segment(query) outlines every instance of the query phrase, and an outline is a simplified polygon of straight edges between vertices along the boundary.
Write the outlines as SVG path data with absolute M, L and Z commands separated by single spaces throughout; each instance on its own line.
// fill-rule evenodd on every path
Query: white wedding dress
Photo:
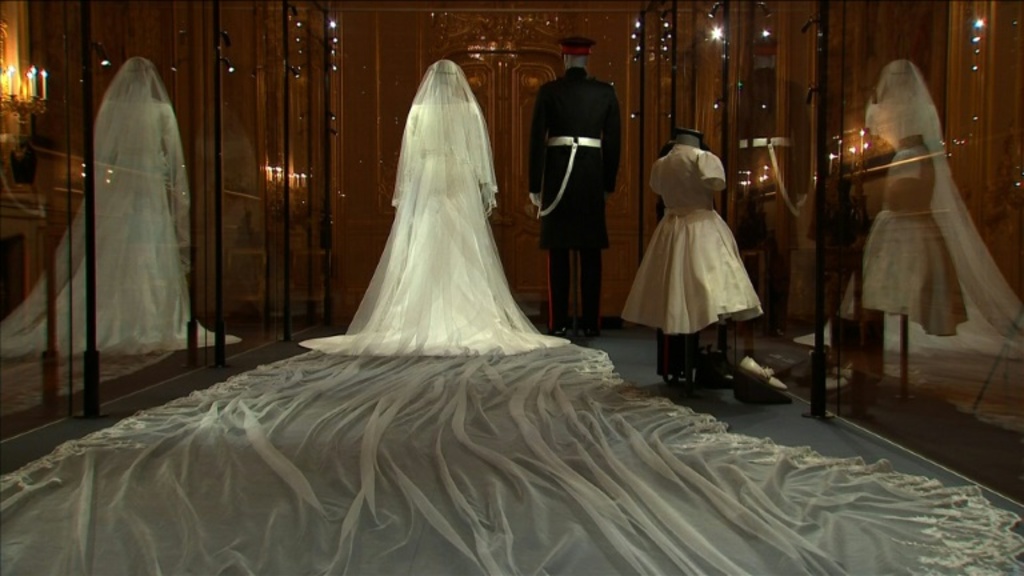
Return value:
M 497 191 L 487 127 L 481 111 L 460 67 L 443 59 L 429 67 L 414 99 L 404 131 L 393 203 L 397 210 L 390 236 L 370 284 L 346 334 L 303 341 L 300 345 L 328 353 L 362 355 L 416 355 L 511 354 L 568 344 L 567 340 L 540 334 L 512 298 L 487 217 L 494 206 Z

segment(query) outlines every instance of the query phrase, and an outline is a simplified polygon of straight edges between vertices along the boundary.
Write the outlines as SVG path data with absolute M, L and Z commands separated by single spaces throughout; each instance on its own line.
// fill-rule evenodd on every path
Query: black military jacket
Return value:
M 584 68 L 569 68 L 564 76 L 544 84 L 537 94 L 531 128 L 529 159 L 529 192 L 542 192 L 543 206 L 547 207 L 554 201 L 562 182 L 571 151 L 570 146 L 547 146 L 549 137 L 564 136 L 598 138 L 602 140 L 600 149 L 580 146 L 577 150 L 571 175 L 562 198 L 556 208 L 542 219 L 540 248 L 607 248 L 609 243 L 605 218 L 605 193 L 614 192 L 619 165 L 621 144 L 621 120 L 617 97 L 611 85 L 588 77 Z

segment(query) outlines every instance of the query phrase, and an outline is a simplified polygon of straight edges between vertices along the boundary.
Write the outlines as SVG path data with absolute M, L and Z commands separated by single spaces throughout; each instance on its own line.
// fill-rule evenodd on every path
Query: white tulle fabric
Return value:
M 190 307 L 186 276 L 189 270 L 190 190 L 175 113 L 155 65 L 137 56 L 126 61 L 107 89 L 96 119 L 94 133 L 97 348 L 106 353 L 141 354 L 186 348 Z M 86 344 L 85 261 L 85 208 L 78 210 L 71 227 L 54 253 L 55 343 L 62 356 L 84 350 Z M 0 349 L 4 358 L 36 356 L 47 348 L 47 282 L 44 278 L 34 286 L 27 299 L 0 324 Z M 199 343 L 212 343 L 212 335 L 199 327 Z
M 390 236 L 370 284 L 345 335 L 303 341 L 300 345 L 325 352 L 342 354 L 405 355 L 514 354 L 538 348 L 565 345 L 569 341 L 540 334 L 513 300 L 487 217 L 495 203 L 496 186 L 489 138 L 483 115 L 460 67 L 443 59 L 433 64 L 425 74 L 413 103 L 404 132 L 393 202 L 397 209 Z
M 668 334 L 692 334 L 724 318 L 742 321 L 762 315 L 760 302 L 741 259 L 737 245 L 729 227 L 713 208 L 713 194 L 725 187 L 724 169 L 719 158 L 710 152 L 685 144 L 676 144 L 668 154 L 656 161 L 652 168 L 651 188 L 665 200 L 665 215 L 656 227 L 639 267 L 622 313 L 623 320 L 661 329 Z
M 259 368 L 61 447 L 54 453 L 0 479 L 0 564 L 6 574 L 658 574 L 1010 574 L 1023 568 L 1012 556 L 1024 552 L 1024 539 L 1010 530 L 1018 518 L 989 504 L 976 487 L 946 487 L 931 479 L 897 473 L 887 463 L 825 457 L 806 448 L 781 447 L 768 440 L 727 433 L 725 424 L 664 399 L 646 397 L 622 383 L 605 353 L 569 345 L 510 356 L 416 357 L 356 357 L 310 353 Z

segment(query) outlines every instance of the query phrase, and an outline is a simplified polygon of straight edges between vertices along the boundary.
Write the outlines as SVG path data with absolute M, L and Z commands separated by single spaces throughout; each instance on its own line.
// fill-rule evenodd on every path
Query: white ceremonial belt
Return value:
M 601 141 L 599 138 L 581 137 L 560 136 L 556 137 L 550 137 L 547 141 L 547 146 L 572 146 L 574 143 L 580 146 L 596 148 L 601 148 Z
M 745 139 L 741 139 L 739 142 L 739 149 L 766 147 L 773 146 L 790 146 L 792 141 L 787 137 L 772 137 L 770 138 L 754 138 L 749 140 Z
M 560 187 L 554 200 L 547 208 L 538 208 L 537 219 L 549 214 L 557 207 L 563 196 L 570 176 L 572 172 L 575 156 L 579 146 L 601 148 L 601 140 L 596 138 L 560 136 L 558 137 L 552 137 L 547 140 L 547 146 L 570 146 L 571 148 L 569 157 L 563 178 Z

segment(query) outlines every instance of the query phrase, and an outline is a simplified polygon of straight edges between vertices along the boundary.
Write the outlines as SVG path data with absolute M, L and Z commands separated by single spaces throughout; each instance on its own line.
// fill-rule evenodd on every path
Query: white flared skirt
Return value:
M 897 314 L 906 314 L 911 321 L 921 324 L 927 334 L 951 335 L 956 333 L 958 325 L 967 320 L 966 308 L 959 281 L 948 249 L 939 227 L 932 214 L 924 212 L 909 214 L 885 210 L 877 215 L 865 246 L 863 266 L 863 308 Z
M 762 315 L 760 301 L 743 264 L 734 238 L 728 226 L 714 210 L 700 209 L 681 214 L 670 210 L 656 228 L 627 298 L 622 315 L 624 320 L 660 329 L 669 334 L 686 334 L 695 333 L 725 317 L 741 321 Z

